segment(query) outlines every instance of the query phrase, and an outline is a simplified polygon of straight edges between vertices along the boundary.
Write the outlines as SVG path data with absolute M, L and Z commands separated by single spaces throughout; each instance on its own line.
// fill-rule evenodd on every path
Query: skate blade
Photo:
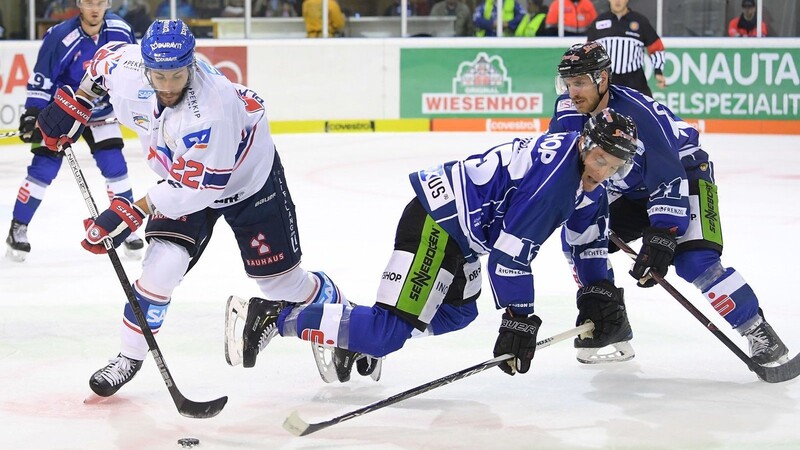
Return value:
M 579 348 L 576 357 L 579 362 L 585 364 L 598 364 L 622 362 L 630 360 L 635 357 L 635 352 L 628 341 L 618 342 L 602 348 Z M 602 353 L 600 352 L 605 349 L 612 350 Z
M 329 348 L 313 343 L 311 345 L 315 361 L 320 375 L 323 381 L 327 383 L 332 383 L 338 380 L 333 359 L 333 349 Z
M 243 361 L 243 351 L 244 343 L 242 337 L 242 333 L 247 313 L 249 301 L 235 296 L 230 296 L 226 304 L 225 327 L 225 344 L 224 348 L 226 361 L 231 366 L 241 365 Z M 241 328 L 237 330 L 239 324 Z
M 11 260 L 17 262 L 24 262 L 28 256 L 29 252 L 22 251 L 13 249 L 9 246 L 7 247 L 6 257 Z

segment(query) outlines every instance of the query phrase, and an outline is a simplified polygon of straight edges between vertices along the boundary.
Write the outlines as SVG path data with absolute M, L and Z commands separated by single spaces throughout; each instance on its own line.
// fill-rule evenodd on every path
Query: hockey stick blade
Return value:
M 651 270 L 652 278 L 686 309 L 741 360 L 762 380 L 769 383 L 778 383 L 788 381 L 800 376 L 800 353 L 789 361 L 779 366 L 762 366 L 756 363 L 751 357 L 746 354 L 720 330 L 698 309 L 660 274 Z M 636 259 L 638 255 L 633 249 L 612 232 L 608 235 L 612 242 L 632 259 Z
M 301 418 L 296 410 L 283 422 L 284 429 L 297 436 L 304 436 L 354 418 L 416 396 L 436 388 L 444 386 L 456 381 L 476 374 L 498 365 L 514 356 L 510 354 L 505 354 L 494 358 L 405 391 L 374 403 L 329 420 L 317 423 L 308 423 Z M 586 323 L 578 327 L 563 332 L 537 342 L 536 349 L 538 350 L 574 336 L 591 331 L 595 326 L 591 323 Z
M 115 272 L 138 324 L 147 343 L 158 369 L 179 413 L 185 417 L 196 418 L 207 418 L 215 416 L 220 412 L 227 402 L 227 396 L 208 402 L 195 402 L 187 399 L 178 389 L 167 366 L 153 333 L 136 298 L 124 268 L 110 239 L 105 239 L 104 244 Z M 96 204 L 70 144 L 68 143 L 58 148 L 63 151 L 92 219 L 99 215 Z

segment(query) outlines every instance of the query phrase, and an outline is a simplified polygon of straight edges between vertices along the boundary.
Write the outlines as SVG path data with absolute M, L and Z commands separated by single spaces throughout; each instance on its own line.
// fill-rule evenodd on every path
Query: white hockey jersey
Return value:
M 111 43 L 99 49 L 87 70 L 87 75 L 97 84 L 107 89 L 119 122 L 138 133 L 149 168 L 168 182 L 157 184 L 148 190 L 148 196 L 157 213 L 173 219 L 207 208 L 221 208 L 247 199 L 262 187 L 271 171 L 275 152 L 263 101 L 256 93 L 244 86 L 232 83 L 214 67 L 199 60 L 183 101 L 178 106 L 159 109 L 155 93 L 145 75 L 140 46 L 135 44 Z

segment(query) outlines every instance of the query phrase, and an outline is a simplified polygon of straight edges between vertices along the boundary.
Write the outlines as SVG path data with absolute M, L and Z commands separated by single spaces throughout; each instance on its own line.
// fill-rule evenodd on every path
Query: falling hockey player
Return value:
M 91 100 L 108 94 L 121 123 L 138 132 L 150 168 L 165 181 L 149 188 L 146 196 L 134 202 L 118 196 L 95 220 L 87 220 L 84 247 L 94 253 L 105 253 L 103 239 L 112 239 L 115 247 L 149 218 L 145 233 L 148 244 L 140 276 L 133 284 L 133 292 L 154 334 L 160 329 L 175 289 L 189 268 L 197 262 L 210 238 L 215 222 L 222 216 L 233 230 L 247 275 L 254 279 L 266 297 L 296 302 L 315 301 L 340 301 L 338 290 L 323 272 L 307 272 L 300 266 L 301 252 L 295 210 L 270 131 L 263 100 L 249 88 L 229 82 L 217 69 L 195 58 L 195 38 L 182 20 L 157 20 L 150 26 L 140 45 L 112 43 L 101 48 L 91 61 L 76 94 L 66 86 L 57 91 L 54 102 L 40 113 L 38 124 L 48 148 L 57 149 L 60 144 L 76 140 L 90 116 Z M 121 331 L 121 352 L 90 378 L 90 388 L 100 396 L 112 396 L 138 372 L 149 349 L 130 306 L 126 303 Z
M 235 339 L 227 345 L 228 352 L 240 352 L 251 364 L 275 335 L 293 336 L 338 348 L 335 353 L 351 355 L 346 361 L 365 361 L 357 356 L 381 357 L 401 348 L 414 333 L 438 335 L 464 328 L 478 315 L 476 303 L 481 287 L 480 255 L 488 255 L 487 271 L 496 307 L 504 310 L 493 355 L 511 354 L 515 357 L 499 366 L 507 374 L 529 371 L 541 320 L 534 313 L 534 282 L 530 264 L 547 238 L 561 225 L 577 253 L 606 251 L 608 203 L 603 182 L 613 175 L 625 176 L 638 147 L 637 132 L 632 120 L 607 108 L 589 120 L 581 133 L 556 133 L 504 143 L 483 153 L 410 174 L 416 195 L 405 209 L 398 224 L 393 253 L 381 279 L 376 304 L 371 307 L 342 304 L 301 304 L 252 298 L 245 306 L 234 296 L 229 301 L 232 313 L 226 332 Z M 587 258 L 580 262 L 591 280 L 576 293 L 582 321 L 592 320 L 595 336 L 626 335 L 630 332 L 622 298 L 623 292 L 606 279 L 608 272 L 605 260 Z M 340 380 L 348 379 L 351 366 L 336 366 Z M 234 330 L 243 321 L 241 339 Z M 369 362 L 357 367 L 360 373 L 370 367 Z
M 61 168 L 63 154 L 50 152 L 41 141 L 42 136 L 34 126 L 40 111 L 54 100 L 53 94 L 62 86 L 76 88 L 90 59 L 99 48 L 109 42 L 115 41 L 131 43 L 135 42 L 131 28 L 123 19 L 109 11 L 111 0 L 76 0 L 80 14 L 49 29 L 43 38 L 35 66 L 27 84 L 26 110 L 20 118 L 20 138 L 23 142 L 31 144 L 32 160 L 27 169 L 27 174 L 20 186 L 14 207 L 12 221 L 6 241 L 8 258 L 21 262 L 25 260 L 31 250 L 27 230 L 49 187 Z M 98 168 L 106 181 L 108 192 L 133 202 L 132 188 L 128 175 L 126 162 L 122 152 L 123 140 L 119 125 L 114 123 L 87 127 L 83 134 Z M 144 244 L 141 238 L 132 232 L 123 243 L 127 256 L 140 258 Z M 93 118 L 100 120 L 114 117 L 114 112 L 106 99 L 98 97 L 94 103 Z
M 723 243 L 713 164 L 699 143 L 699 133 L 664 106 L 633 89 L 612 85 L 611 61 L 605 49 L 596 42 L 573 45 L 564 55 L 558 66 L 557 84 L 563 93 L 557 100 L 549 132 L 579 131 L 593 114 L 608 107 L 634 118 L 644 148 L 634 158 L 633 170 L 625 177 L 613 177 L 609 184 L 611 230 L 626 243 L 642 237 L 642 247 L 630 273 L 642 288 L 657 284 L 650 274 L 651 269 L 664 276 L 674 263 L 677 275 L 699 288 L 717 312 L 735 329 L 748 340 L 752 359 L 760 365 L 775 366 L 788 361 L 788 349 L 765 319 L 754 291 L 738 271 L 721 263 Z M 618 352 L 600 353 L 602 347 L 627 344 L 632 335 L 617 340 L 577 339 L 578 357 L 584 362 L 613 361 L 618 358 Z M 579 283 L 587 282 L 582 266 L 577 264 L 573 267 Z M 572 260 L 577 256 L 565 246 L 565 251 Z M 618 250 L 612 243 L 610 251 Z

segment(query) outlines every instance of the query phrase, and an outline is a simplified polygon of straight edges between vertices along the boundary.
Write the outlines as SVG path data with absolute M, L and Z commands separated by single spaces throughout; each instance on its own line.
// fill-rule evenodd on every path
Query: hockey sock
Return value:
M 170 297 L 163 297 L 147 291 L 141 287 L 138 281 L 133 283 L 133 288 L 136 299 L 147 321 L 147 323 L 154 335 L 159 331 L 165 317 L 170 301 Z M 133 359 L 143 360 L 148 350 L 147 344 L 143 337 L 141 329 L 129 303 L 126 303 L 124 310 L 122 341 L 122 346 L 121 353 L 126 356 Z

